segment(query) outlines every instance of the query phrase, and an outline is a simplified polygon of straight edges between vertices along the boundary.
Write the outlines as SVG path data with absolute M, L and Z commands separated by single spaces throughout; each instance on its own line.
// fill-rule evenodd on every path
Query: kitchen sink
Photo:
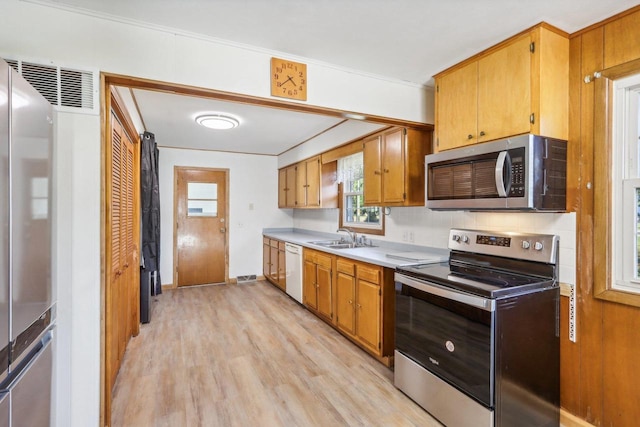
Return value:
M 326 240 L 324 241 L 312 241 L 307 243 L 311 244 L 316 245 L 331 249 L 344 249 L 362 247 L 372 247 L 374 246 L 368 245 L 351 243 L 344 240 Z

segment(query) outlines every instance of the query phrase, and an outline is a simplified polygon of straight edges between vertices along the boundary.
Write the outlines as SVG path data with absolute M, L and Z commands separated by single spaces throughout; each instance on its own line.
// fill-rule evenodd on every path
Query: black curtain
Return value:
M 141 219 L 142 253 L 141 265 L 143 273 L 155 273 L 155 282 L 151 289 L 151 295 L 158 295 L 162 293 L 159 268 L 160 264 L 160 207 L 158 173 L 158 162 L 159 154 L 154 134 L 146 131 L 142 136 L 141 159 L 141 169 L 140 173 L 141 183 Z

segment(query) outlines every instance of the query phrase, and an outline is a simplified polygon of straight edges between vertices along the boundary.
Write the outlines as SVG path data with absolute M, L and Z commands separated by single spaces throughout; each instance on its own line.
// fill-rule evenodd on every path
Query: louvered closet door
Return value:
M 107 183 L 108 216 L 107 235 L 111 237 L 107 243 L 107 256 L 110 273 L 107 281 L 106 304 L 107 317 L 106 330 L 106 358 L 108 365 L 108 380 L 111 388 L 113 387 L 127 343 L 133 333 L 136 308 L 134 299 L 138 296 L 134 288 L 136 281 L 134 258 L 134 184 L 135 162 L 134 145 L 113 113 L 111 113 L 111 139 L 108 152 L 110 168 Z

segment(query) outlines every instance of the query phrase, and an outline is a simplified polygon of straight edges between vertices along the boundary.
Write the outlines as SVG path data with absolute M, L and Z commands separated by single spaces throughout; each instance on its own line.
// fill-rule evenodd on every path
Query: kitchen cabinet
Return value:
M 539 24 L 435 76 L 436 90 L 436 150 L 440 151 L 521 134 L 530 133 L 567 140 L 568 136 L 568 91 L 569 43 L 567 34 L 546 24 Z
M 393 128 L 363 139 L 364 178 L 364 204 L 370 206 L 424 206 L 424 156 L 431 152 L 431 132 L 402 128 Z
M 303 278 L 303 304 L 309 309 L 330 321 L 333 319 L 332 301 L 333 291 L 333 278 L 332 274 L 335 257 L 323 252 L 305 248 L 303 252 L 304 263 Z
M 271 239 L 267 237 L 263 237 L 263 274 L 267 280 L 274 284 L 282 290 L 285 290 L 286 284 L 285 244 L 284 242 L 275 239 Z
M 278 208 L 334 208 L 338 206 L 337 165 L 337 161 L 321 164 L 321 156 L 315 156 L 278 170 Z
M 320 196 L 321 183 L 320 166 L 320 156 L 317 156 L 310 159 L 305 160 L 298 163 L 296 171 L 296 207 L 320 207 L 321 203 Z
M 279 169 L 278 180 L 278 208 L 296 208 L 296 164 L 285 168 Z
M 361 263 L 338 257 L 336 264 L 336 326 L 354 339 L 373 353 L 380 356 L 382 352 L 381 318 L 382 314 L 381 298 L 382 294 L 381 287 L 383 268 L 378 266 Z

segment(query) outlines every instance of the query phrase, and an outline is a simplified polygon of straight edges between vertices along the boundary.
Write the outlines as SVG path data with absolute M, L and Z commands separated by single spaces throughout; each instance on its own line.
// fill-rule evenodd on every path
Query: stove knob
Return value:
M 460 237 L 459 235 L 455 235 L 455 233 L 452 237 L 452 240 L 456 242 L 459 242 L 460 241 Z
M 469 237 L 465 235 L 463 235 L 462 238 L 462 242 L 464 243 L 468 243 L 469 241 Z
M 525 240 L 521 242 L 523 243 L 521 244 L 522 248 L 526 250 L 530 248 L 530 242 Z
M 535 250 L 537 251 L 541 251 L 543 248 L 543 244 L 540 242 L 535 242 L 534 247 Z

